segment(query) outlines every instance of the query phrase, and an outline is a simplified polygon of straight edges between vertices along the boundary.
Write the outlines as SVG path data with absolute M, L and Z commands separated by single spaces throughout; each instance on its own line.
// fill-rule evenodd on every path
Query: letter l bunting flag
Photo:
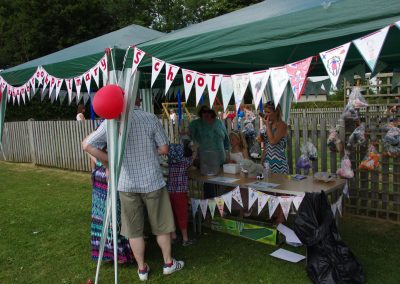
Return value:
M 374 70 L 379 56 L 390 26 L 386 27 L 381 29 L 370 34 L 355 40 L 353 42 L 368 65 L 372 73 Z
M 304 83 L 307 78 L 307 74 L 312 60 L 312 56 L 303 60 L 298 61 L 294 63 L 288 64 L 286 65 L 286 69 L 288 74 L 293 93 L 296 100 L 297 101 L 299 101 L 301 97 L 304 90 L 305 85 Z
M 206 74 L 206 82 L 208 90 L 210 107 L 211 109 L 213 105 L 219 88 L 222 78 L 223 75 L 217 74 Z
M 321 52 L 320 55 L 321 58 L 329 76 L 334 87 L 336 87 L 338 79 L 340 75 L 346 57 L 351 43 L 350 42 L 345 44 L 327 51 Z

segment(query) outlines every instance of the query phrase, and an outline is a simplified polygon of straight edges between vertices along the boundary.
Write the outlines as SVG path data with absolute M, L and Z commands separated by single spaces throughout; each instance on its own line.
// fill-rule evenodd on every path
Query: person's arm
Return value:
M 161 155 L 167 155 L 169 150 L 168 141 L 169 143 L 167 136 L 163 127 L 157 118 L 156 118 L 154 122 L 153 131 L 154 138 L 157 148 L 158 154 Z
M 103 122 L 96 131 L 91 134 L 82 141 L 82 149 L 86 152 L 88 153 L 96 159 L 101 161 L 101 162 L 107 169 L 108 165 L 108 157 L 107 153 L 99 149 L 105 148 L 107 144 L 107 138 L 106 131 L 105 122 Z
M 282 122 L 279 124 L 277 128 L 275 133 L 273 133 L 272 129 L 272 125 L 270 124 L 268 118 L 266 121 L 266 132 L 269 143 L 273 145 L 277 144 L 283 137 L 287 136 L 287 127 L 286 123 Z

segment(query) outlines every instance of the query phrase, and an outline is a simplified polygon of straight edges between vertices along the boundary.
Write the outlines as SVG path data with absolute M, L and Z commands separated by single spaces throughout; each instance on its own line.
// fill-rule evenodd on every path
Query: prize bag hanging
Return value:
M 361 88 L 356 86 L 354 87 L 353 87 L 351 92 L 349 96 L 349 102 L 348 102 L 354 109 L 358 109 L 363 107 L 367 107 L 368 105 L 368 103 L 365 99 L 361 93 Z
M 337 174 L 342 178 L 346 179 L 350 179 L 354 177 L 354 173 L 351 167 L 351 162 L 348 156 L 348 152 L 346 151 L 341 161 L 341 167 L 337 170 Z
M 347 145 L 347 147 L 352 148 L 358 146 L 360 146 L 365 145 L 366 141 L 365 132 L 365 123 L 361 123 L 360 126 L 357 127 L 350 136 Z
M 381 164 L 379 163 L 380 155 L 377 151 L 375 147 L 372 145 L 370 145 L 368 149 L 368 151 L 364 158 L 361 162 L 359 166 L 360 169 L 371 171 L 375 170 Z
M 386 134 L 383 139 L 384 145 L 384 149 L 387 155 L 392 157 L 396 157 L 400 155 L 400 129 L 390 124 L 389 124 L 387 133 Z
M 327 141 L 327 145 L 331 152 L 342 152 L 342 143 L 339 137 L 339 135 L 338 131 L 336 127 L 332 127 L 329 129 L 329 133 Z
M 346 120 L 351 120 L 355 121 L 359 120 L 359 116 L 358 113 L 351 103 L 349 102 L 346 106 L 341 116 L 341 119 Z

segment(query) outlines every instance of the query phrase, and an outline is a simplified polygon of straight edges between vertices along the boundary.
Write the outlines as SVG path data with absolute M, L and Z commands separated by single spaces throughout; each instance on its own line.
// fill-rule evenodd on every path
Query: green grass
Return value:
M 0 283 L 85 283 L 88 278 L 94 279 L 95 264 L 90 258 L 90 219 L 91 195 L 90 176 L 86 174 L 43 168 L 39 168 L 24 164 L 0 163 Z M 153 240 L 148 243 L 146 259 L 153 270 L 150 277 L 152 283 L 309 283 L 304 267 L 304 262 L 297 264 L 287 263 L 268 256 L 275 248 L 270 246 L 206 230 L 204 235 L 196 236 L 199 244 L 189 247 L 174 246 L 174 254 L 177 258 L 186 260 L 186 268 L 181 272 L 165 277 L 161 274 L 161 254 Z M 398 242 L 400 231 L 400 225 L 368 221 L 356 218 L 345 218 L 341 220 L 340 230 L 343 237 L 364 267 L 368 283 L 399 283 L 398 263 L 400 248 Z M 136 269 L 134 265 L 120 267 L 120 283 L 137 283 Z M 113 267 L 109 264 L 104 264 L 101 271 L 101 283 L 113 283 Z M 288 246 L 289 250 L 304 253 L 304 248 L 294 249 Z

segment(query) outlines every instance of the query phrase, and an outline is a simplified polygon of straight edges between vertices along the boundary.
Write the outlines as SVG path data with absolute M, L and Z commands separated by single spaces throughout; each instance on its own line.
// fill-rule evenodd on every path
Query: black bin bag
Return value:
M 365 283 L 365 277 L 361 265 L 350 250 L 342 240 L 338 232 L 330 204 L 324 192 L 319 193 L 306 193 L 306 194 L 300 206 L 295 220 L 294 231 L 303 244 L 307 246 L 307 262 L 306 266 L 307 274 L 314 283 Z

